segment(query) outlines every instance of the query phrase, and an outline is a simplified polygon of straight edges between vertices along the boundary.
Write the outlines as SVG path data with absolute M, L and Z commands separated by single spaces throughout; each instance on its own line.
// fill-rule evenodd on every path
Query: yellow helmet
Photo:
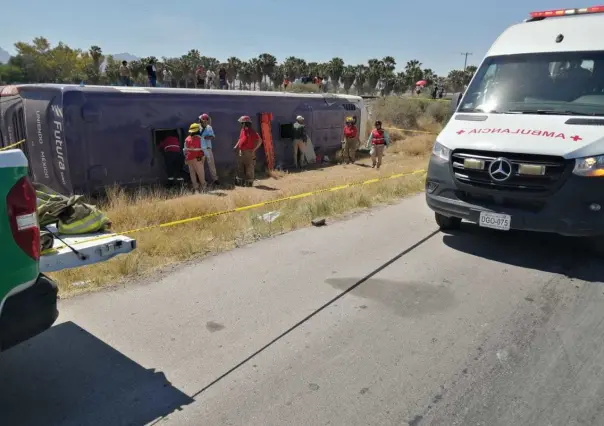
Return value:
M 201 131 L 201 127 L 199 123 L 192 123 L 189 128 L 189 132 L 190 134 L 197 133 Z
M 345 122 L 348 123 L 352 123 L 354 121 L 353 118 L 354 117 L 349 116 L 347 118 L 346 116 Z

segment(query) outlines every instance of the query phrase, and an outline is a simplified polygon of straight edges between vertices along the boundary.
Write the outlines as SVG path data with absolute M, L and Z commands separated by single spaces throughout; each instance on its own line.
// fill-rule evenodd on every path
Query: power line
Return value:
M 473 54 L 472 52 L 461 52 L 460 54 L 465 57 L 464 62 L 464 71 L 465 71 L 467 67 L 467 63 L 468 57 L 469 56 Z

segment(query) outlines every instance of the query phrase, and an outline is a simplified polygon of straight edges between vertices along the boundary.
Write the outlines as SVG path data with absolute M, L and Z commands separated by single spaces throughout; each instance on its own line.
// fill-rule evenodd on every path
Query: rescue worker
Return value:
M 356 151 L 358 147 L 359 143 L 358 134 L 358 129 L 354 122 L 353 117 L 346 117 L 346 123 L 344 129 L 343 154 L 343 160 L 348 164 L 356 162 Z
M 179 138 L 174 135 L 169 135 L 161 141 L 158 146 L 162 153 L 165 162 L 167 175 L 168 175 L 168 183 L 173 184 L 177 181 L 182 182 L 183 180 L 180 174 L 182 167 L 182 158 Z
M 293 149 L 294 167 L 298 168 L 300 167 L 299 154 L 301 153 L 304 155 L 305 144 L 307 139 L 306 129 L 304 123 L 304 118 L 299 115 L 296 117 L 296 121 L 293 126 Z
M 212 148 L 212 141 L 216 138 L 212 127 L 210 124 L 210 118 L 208 114 L 205 113 L 199 116 L 199 121 L 202 129 L 200 134 L 202 141 L 202 147 L 204 154 L 204 163 L 208 166 L 211 178 L 214 185 L 219 185 L 219 183 Z
M 251 117 L 247 116 L 242 116 L 237 120 L 241 125 L 240 137 L 234 147 L 237 157 L 237 171 L 236 184 L 245 184 L 245 186 L 253 186 L 255 170 L 255 154 L 261 145 L 262 141 L 258 133 L 252 127 Z
M 367 148 L 370 148 L 370 152 L 372 163 L 373 168 L 377 167 L 379 169 L 381 165 L 385 147 L 390 146 L 390 139 L 389 135 L 382 127 L 382 122 L 378 120 L 375 123 L 375 128 L 371 132 L 368 139 L 367 144 Z
M 189 135 L 185 141 L 184 153 L 187 166 L 188 166 L 193 189 L 197 194 L 201 188 L 201 190 L 205 189 L 206 181 L 205 183 L 204 162 L 204 153 L 201 144 L 201 125 L 197 123 L 190 124 Z

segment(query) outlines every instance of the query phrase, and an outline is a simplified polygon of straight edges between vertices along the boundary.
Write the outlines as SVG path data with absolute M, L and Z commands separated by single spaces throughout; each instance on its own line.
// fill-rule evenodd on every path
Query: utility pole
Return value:
M 461 55 L 465 57 L 464 62 L 464 71 L 466 70 L 467 66 L 467 62 L 468 56 L 472 55 L 472 52 L 462 52 Z

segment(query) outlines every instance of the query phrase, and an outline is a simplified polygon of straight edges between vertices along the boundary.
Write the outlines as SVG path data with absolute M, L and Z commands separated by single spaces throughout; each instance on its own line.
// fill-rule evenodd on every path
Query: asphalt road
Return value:
M 454 234 L 438 233 L 421 195 L 405 201 L 320 228 L 303 229 L 178 268 L 140 284 L 61 302 L 61 321 L 48 332 L 0 356 L 0 425 L 57 425 L 294 425 L 604 425 L 604 267 L 584 250 L 581 241 L 554 236 L 486 231 L 469 224 Z

